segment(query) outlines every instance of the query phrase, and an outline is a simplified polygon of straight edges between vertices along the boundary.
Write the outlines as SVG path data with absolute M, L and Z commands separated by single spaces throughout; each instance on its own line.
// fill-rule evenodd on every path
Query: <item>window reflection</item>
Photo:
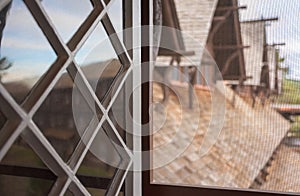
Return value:
M 0 28 L 1 38 L 1 50 L 0 57 L 1 69 L 0 73 L 2 82 L 18 103 L 22 102 L 30 90 L 56 59 L 56 56 L 47 40 L 29 12 L 29 11 L 23 2 L 19 0 L 13 0 L 1 12 L 1 24 Z
M 59 34 L 63 39 L 66 43 L 68 41 L 77 30 L 87 17 L 92 10 L 92 5 L 90 1 L 74 0 L 66 0 L 62 1 L 58 0 L 42 0 L 42 4 L 57 30 L 58 30 Z
M 57 81 L 49 91 L 46 98 L 42 101 L 36 112 L 30 117 L 39 130 L 41 138 L 45 137 L 63 161 L 73 169 L 77 166 L 76 175 L 84 185 L 91 178 L 96 181 L 103 176 L 108 181 L 114 176 L 115 168 L 108 162 L 113 160 L 116 167 L 120 161 L 119 153 L 114 150 L 110 140 L 101 128 L 92 145 L 97 150 L 101 149 L 102 156 L 107 156 L 109 160 L 104 158 L 107 162 L 100 160 L 97 153 L 88 152 L 81 163 L 79 159 L 87 145 L 87 139 L 92 136 L 102 116 L 98 106 L 96 112 L 92 110 L 78 88 L 89 88 L 79 82 L 75 85 L 75 76 L 70 74 L 70 66 L 64 71 Z M 55 67 L 54 62 L 59 54 L 55 53 L 23 1 L 19 0 L 14 0 L 0 11 L 0 34 L 1 38 L 0 47 L 0 81 L 20 106 L 36 83 L 45 77 L 45 73 L 52 73 L 51 68 Z M 15 171 L 7 175 L 0 174 L 0 185 L 10 187 L 0 190 L 1 195 L 24 193 L 26 195 L 38 194 L 47 195 L 53 186 L 56 176 L 49 171 L 48 165 L 44 165 L 45 160 L 41 160 L 31 148 L 28 140 L 24 141 L 21 135 L 11 147 L 0 165 L 2 172 L 5 167 L 18 168 L 25 167 L 30 170 L 19 170 L 21 174 L 16 174 Z M 78 64 L 84 75 L 94 89 L 100 101 L 107 97 L 106 105 L 113 94 L 106 96 L 122 66 L 101 22 L 76 55 L 74 62 Z M 66 44 L 90 13 L 93 8 L 90 1 L 54 1 L 42 0 L 41 4 L 58 34 Z M 122 1 L 115 1 L 108 10 L 116 31 L 121 31 L 123 23 L 122 16 Z M 15 175 L 31 174 L 32 171 L 39 171 L 48 173 L 48 175 L 34 178 L 13 177 Z M 105 185 L 93 184 L 91 192 L 102 195 L 106 192 L 98 189 Z M 0 108 L 0 129 L 7 120 L 5 111 L 1 111 L 4 107 Z M 118 112 L 123 113 L 123 103 L 116 101 Z M 12 187 L 16 186 L 16 183 L 20 183 L 20 189 L 11 191 Z M 118 126 L 111 113 L 109 113 L 116 127 Z M 124 127 L 116 128 L 122 133 Z M 73 96 L 74 91 L 78 92 L 77 97 Z M 92 118 L 96 119 L 90 128 Z M 41 180 L 37 178 L 48 179 L 50 180 Z M 88 126 L 90 132 L 86 132 Z M 120 97 L 124 96 L 121 92 Z M 88 23 L 94 22 L 90 20 Z M 77 116 L 73 113 L 77 112 Z

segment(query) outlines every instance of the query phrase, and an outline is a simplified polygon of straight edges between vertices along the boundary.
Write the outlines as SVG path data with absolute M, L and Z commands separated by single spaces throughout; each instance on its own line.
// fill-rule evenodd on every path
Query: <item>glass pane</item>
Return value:
M 77 63 L 82 66 L 94 62 L 100 62 L 109 60 L 113 59 L 117 59 L 117 56 L 114 49 L 104 28 L 102 24 L 99 23 L 99 24 L 88 39 L 87 40 L 83 46 L 76 55 L 75 58 Z
M 95 195 L 104 196 L 106 191 L 101 189 L 89 188 L 87 189 L 91 195 Z
M 74 85 L 72 80 L 67 72 L 65 72 L 41 106 L 35 115 L 33 119 L 36 123 L 40 129 L 64 161 L 68 161 L 80 140 L 82 134 L 83 135 L 85 130 L 88 126 L 94 114 L 83 97 L 79 92 L 78 88 Z
M 128 133 L 132 133 L 132 124 L 130 120 L 132 116 L 132 93 L 128 92 L 128 89 L 132 88 L 132 73 L 130 73 L 127 77 L 120 91 L 117 95 L 115 93 L 117 92 L 113 91 L 113 95 L 116 95 L 116 99 L 115 99 L 113 104 L 108 113 L 109 117 L 112 122 L 112 123 L 125 142 L 126 140 L 126 134 Z
M 6 7 L 0 12 L 1 18 L 0 35 L 0 39 L 2 39 L 0 47 L 1 52 L 0 55 L 0 69 L 1 81 L 18 103 L 22 102 L 30 90 L 55 60 L 56 56 L 47 40 L 44 36 L 41 30 L 22 1 L 20 0 L 12 1 L 11 6 Z
M 112 178 L 115 170 L 115 168 L 111 167 L 111 165 L 100 160 L 98 156 L 102 156 L 102 154 L 105 156 L 108 156 L 108 154 L 100 153 L 94 154 L 93 152 L 88 152 L 81 165 L 77 173 L 77 175 L 82 176 L 88 176 L 99 177 Z M 98 140 L 96 143 L 105 143 Z M 112 153 L 113 155 L 109 155 L 113 157 L 114 155 L 114 153 Z M 101 145 L 103 146 L 107 145 L 105 144 Z M 101 148 L 104 150 L 106 149 Z M 99 139 L 99 138 L 100 137 L 96 138 Z
M 120 155 L 116 151 L 110 140 L 107 136 L 102 129 L 101 129 L 97 135 L 93 143 L 83 161 L 77 173 L 77 176 L 86 187 L 94 187 L 87 190 L 93 195 L 95 194 L 98 195 L 103 195 L 106 191 L 102 189 L 109 185 L 116 171 L 116 167 L 120 164 Z M 86 184 L 85 180 L 87 180 L 90 182 L 95 182 L 92 184 Z M 102 181 L 106 179 L 106 183 Z M 86 179 L 90 177 L 90 180 Z
M 4 125 L 7 120 L 6 116 L 1 112 L 1 109 L 0 112 L 0 131 L 1 129 Z
M 104 0 L 105 4 L 107 5 L 114 0 Z
M 59 33 L 62 37 L 64 41 L 68 41 L 73 35 L 88 16 L 92 9 L 93 8 L 89 0 L 83 0 L 85 1 L 79 0 L 66 0 L 62 1 L 58 0 L 45 0 L 41 2 L 43 4 L 45 9 L 49 15 L 51 20 L 52 20 Z
M 15 166 L 19 166 L 43 168 L 47 168 L 42 161 L 38 156 L 26 142 L 20 137 L 14 142 L 14 143 L 9 150 L 1 162 L 1 164 Z
M 117 55 L 101 23 L 95 30 L 84 45 L 79 51 L 75 58 L 77 62 L 81 67 L 82 70 L 89 82 L 92 88 L 101 102 L 104 103 L 106 107 L 108 102 L 111 97 L 110 92 L 118 87 L 114 82 L 116 76 L 120 74 L 123 69 L 123 66 L 119 60 Z
M 108 16 L 109 16 L 112 23 L 115 29 L 116 33 L 120 33 L 120 40 L 121 39 L 123 38 L 122 35 L 121 31 L 123 30 L 123 6 L 123 1 L 121 0 L 113 0 L 108 6 Z
M 90 176 L 101 177 L 112 178 L 115 172 L 115 168 L 119 166 L 122 159 L 119 154 L 116 148 L 117 142 L 112 139 L 108 134 L 109 125 L 105 122 L 102 127 L 97 134 L 90 148 L 88 153 L 85 157 L 83 162 L 80 167 L 78 171 L 78 175 L 86 175 Z
M 52 181 L 41 179 L 25 177 L 12 176 L 4 175 L 0 175 L 0 184 L 1 188 L 0 190 L 0 194 L 4 196 L 15 195 L 23 195 L 27 196 L 34 195 L 48 195 L 54 183 L 54 181 Z
M 97 194 L 102 195 L 106 192 L 103 189 L 110 185 L 113 187 L 118 186 L 117 184 L 110 184 L 115 176 L 117 169 L 125 169 L 123 162 L 124 161 L 120 155 L 124 155 L 125 152 L 122 146 L 119 146 L 116 140 L 110 136 L 109 131 L 110 126 L 105 122 L 102 127 L 97 134 L 94 140 L 77 173 L 77 176 L 82 183 L 87 187 L 89 187 L 88 191 L 92 194 Z
M 102 103 L 104 102 L 104 98 L 107 97 L 109 89 L 112 87 L 116 88 L 116 86 L 112 86 L 116 75 L 118 75 L 119 71 L 120 70 L 122 66 L 118 60 L 117 59 L 114 59 L 103 62 L 90 64 L 89 64 L 83 67 L 82 68 L 83 72 L 87 78 L 95 92 L 97 96 Z
M 0 178 L 0 194 L 3 195 L 44 195 L 48 194 L 51 188 L 55 181 L 56 177 L 44 164 L 38 156 L 24 140 L 20 136 L 14 143 L 9 150 L 1 162 L 0 167 L 1 167 Z M 41 178 L 25 177 L 30 171 L 31 173 L 33 168 Z M 41 174 L 38 169 L 42 169 L 44 173 L 46 171 L 49 175 L 46 176 Z
M 152 165 L 153 183 L 168 184 L 175 184 L 180 186 L 211 187 L 248 190 L 293 193 L 299 194 L 300 165 L 300 158 L 297 153 L 300 149 L 300 106 L 299 91 L 300 87 L 298 46 L 300 42 L 299 35 L 299 25 L 294 25 L 298 19 L 297 9 L 300 5 L 299 1 L 250 1 L 244 0 L 236 1 L 226 0 L 207 3 L 192 4 L 188 1 L 162 1 L 163 24 L 171 28 L 180 28 L 181 31 L 169 31 L 163 28 L 158 56 L 154 65 L 153 74 L 151 105 L 150 109 L 152 125 Z M 248 9 L 234 9 L 245 5 Z
M 73 196 L 74 194 L 68 189 L 65 194 L 65 196 Z
M 89 188 L 87 188 L 87 189 L 91 195 L 104 196 L 106 191 L 101 189 Z M 118 196 L 124 196 L 124 194 L 125 193 L 122 192 L 118 193 Z

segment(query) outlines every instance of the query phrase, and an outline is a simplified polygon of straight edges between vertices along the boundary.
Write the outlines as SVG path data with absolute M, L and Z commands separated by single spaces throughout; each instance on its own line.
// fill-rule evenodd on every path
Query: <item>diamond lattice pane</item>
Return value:
M 23 177 L 8 175 L 0 175 L 0 184 L 1 188 L 0 190 L 0 194 L 4 196 L 7 195 L 48 195 L 54 183 L 54 181 L 29 177 Z
M 89 0 L 63 0 L 65 1 L 57 0 L 43 0 L 42 3 L 47 13 L 57 29 L 57 30 L 63 39 L 64 41 L 68 41 L 77 30 L 87 17 L 92 10 L 93 9 L 92 5 Z
M 115 168 L 110 165 L 109 161 L 115 160 L 114 159 L 119 162 L 119 158 L 118 155 L 113 151 L 111 154 L 110 150 L 108 151 L 112 146 L 108 144 L 101 138 L 100 142 L 98 137 L 97 143 L 102 143 L 97 145 L 102 146 L 100 150 L 100 148 L 96 150 L 95 146 L 92 147 L 93 150 L 89 151 L 85 157 L 77 173 L 78 176 L 88 176 L 99 177 L 112 178 L 115 170 Z
M 123 65 L 119 60 L 117 55 L 106 33 L 102 24 L 99 24 L 91 35 L 87 41 L 79 51 L 75 58 L 76 62 L 80 65 L 83 72 L 100 101 L 106 105 L 111 97 L 111 90 L 115 89 L 118 87 L 115 82 L 119 77 L 124 69 Z
M 104 0 L 105 4 L 107 5 L 111 2 L 113 1 L 111 0 Z
M 88 127 L 91 120 L 94 115 L 94 113 L 88 105 L 84 98 L 82 96 L 70 77 L 66 71 L 56 84 L 54 88 L 43 103 L 35 115 L 33 119 L 36 123 L 42 132 L 58 153 L 64 161 L 68 161 L 79 142 L 86 128 Z
M 74 194 L 68 189 L 65 193 L 64 195 L 67 196 L 73 196 Z
M 1 172 L 0 177 L 0 195 L 47 195 L 51 189 L 55 181 L 56 177 L 45 165 L 43 162 L 27 143 L 20 136 L 14 143 L 9 150 L 3 159 L 0 163 L 0 168 Z M 38 175 L 32 175 L 36 177 L 26 177 L 30 171 L 31 173 L 33 169 L 37 169 L 34 171 L 38 172 Z M 42 175 L 42 173 L 46 173 L 49 175 Z
M 133 126 L 128 119 L 132 119 L 132 94 L 129 92 L 125 90 L 127 89 L 131 89 L 132 87 L 132 74 L 129 74 L 126 79 L 120 91 L 117 95 L 115 91 L 114 90 L 112 94 L 116 96 L 116 98 L 112 104 L 112 106 L 109 111 L 109 118 L 111 119 L 112 123 L 124 141 L 126 141 L 125 136 L 126 138 L 126 133 L 128 133 L 132 134 L 132 126 Z
M 119 36 L 121 40 L 122 38 L 122 33 L 121 35 L 123 28 L 123 1 L 121 0 L 116 1 L 116 0 L 114 1 L 110 1 L 112 2 L 108 5 L 108 9 L 107 13 L 115 29 L 116 32 Z
M 1 162 L 1 164 L 15 166 L 34 167 L 42 168 L 46 168 L 46 167 L 42 161 L 31 148 L 22 138 L 23 137 L 18 137 L 5 156 Z
M 102 189 L 107 189 L 109 185 L 113 179 L 118 167 L 122 164 L 122 159 L 119 153 L 119 149 L 117 151 L 114 144 L 112 143 L 113 141 L 105 132 L 105 131 L 102 127 L 94 139 L 94 140 L 77 173 L 77 177 L 80 179 L 83 184 L 85 184 L 84 177 L 90 178 L 91 180 L 100 183 L 91 184 L 87 184 L 86 187 L 89 187 L 88 191 L 92 194 L 97 193 L 101 195 L 106 192 Z M 121 146 L 118 148 L 122 148 Z
M 2 39 L 0 47 L 0 77 L 1 81 L 18 103 L 21 103 L 29 92 L 39 79 L 46 71 L 55 60 L 56 56 L 41 30 L 22 1 L 21 0 L 12 1 L 12 5 L 0 11 L 1 18 L 0 33 L 0 39 Z

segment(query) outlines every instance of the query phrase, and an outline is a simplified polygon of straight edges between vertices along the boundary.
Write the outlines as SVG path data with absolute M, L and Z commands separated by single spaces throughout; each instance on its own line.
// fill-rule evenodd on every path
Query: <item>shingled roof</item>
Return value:
M 299 193 L 300 189 L 300 155 L 299 157 L 300 150 L 300 146 L 293 146 L 283 143 L 279 147 L 274 159 L 266 170 L 267 170 L 268 174 L 265 181 L 262 185 L 257 185 L 252 188 L 261 189 L 272 191 L 285 192 L 294 192 Z
M 184 36 L 184 43 L 187 51 L 195 51 L 196 55 L 195 56 L 195 62 L 199 62 L 199 66 L 201 60 L 202 54 L 200 49 L 205 48 L 208 36 L 211 26 L 215 12 L 217 6 L 218 0 L 189 0 L 191 1 L 174 0 L 176 7 L 180 24 L 181 31 L 188 36 Z M 190 36 L 191 38 L 187 37 Z
M 235 106 L 230 105 L 234 93 L 230 88 L 226 87 L 226 112 L 224 125 L 215 145 L 214 144 L 205 156 L 199 156 L 199 150 L 211 117 L 211 92 L 198 89 L 195 90 L 198 97 L 200 108 L 200 122 L 197 130 L 197 134 L 186 151 L 169 164 L 153 171 L 153 178 L 154 182 L 165 183 L 175 183 L 197 185 L 217 186 L 243 188 L 249 188 L 252 183 L 268 161 L 271 156 L 286 134 L 289 128 L 289 123 L 276 112 L 268 107 L 257 106 L 253 108 L 250 106 L 239 97 L 235 95 Z M 170 152 L 178 150 L 178 143 L 183 142 L 190 137 L 190 130 L 198 124 L 198 114 L 193 110 L 181 109 L 181 106 L 173 95 L 166 106 L 167 117 L 165 124 L 159 131 L 154 134 L 154 148 L 170 142 L 178 128 L 178 122 L 182 123 L 179 131 L 182 138 L 169 147 Z M 155 152 L 152 159 L 156 161 L 167 155 L 166 153 Z M 154 85 L 154 100 L 161 96 L 160 88 Z M 161 119 L 163 114 L 160 110 L 154 111 L 154 118 Z M 183 113 L 188 116 L 185 121 L 180 122 L 180 118 Z M 184 93 L 187 89 L 180 87 L 179 92 Z M 225 95 L 216 90 L 220 98 Z M 219 123 L 219 119 L 212 119 L 212 122 Z

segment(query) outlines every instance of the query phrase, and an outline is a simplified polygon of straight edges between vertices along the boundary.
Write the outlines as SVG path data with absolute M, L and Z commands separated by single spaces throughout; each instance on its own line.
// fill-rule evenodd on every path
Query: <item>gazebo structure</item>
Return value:
M 228 80 L 237 81 L 237 83 L 241 83 L 246 80 L 246 76 L 243 49 L 249 47 L 243 45 L 241 36 L 240 25 L 238 14 L 238 10 L 246 8 L 245 6 L 238 6 L 237 0 L 216 1 L 202 0 L 201 2 L 191 1 L 186 2 L 177 0 L 164 0 L 162 3 L 162 25 L 170 28 L 163 28 L 160 47 L 156 63 L 156 69 L 167 69 L 170 65 L 177 66 L 181 73 L 172 75 L 171 80 L 190 83 L 191 85 L 214 86 L 217 80 Z M 190 99 L 190 109 L 192 106 L 192 100 Z M 196 4 L 201 4 L 201 6 L 196 6 Z M 167 49 L 171 47 L 172 51 Z M 185 74 L 186 79 L 183 79 Z M 192 89 L 190 88 L 189 95 Z
M 253 102 L 253 107 L 255 102 L 255 98 L 259 93 L 263 93 L 262 103 L 264 103 L 265 99 L 269 97 L 270 94 L 274 93 L 278 94 L 280 92 L 282 77 L 282 71 L 279 70 L 278 60 L 278 50 L 276 50 L 276 46 L 284 45 L 284 43 L 280 43 L 270 44 L 267 43 L 267 34 L 266 29 L 267 23 L 279 20 L 276 16 L 276 18 L 264 18 L 255 20 L 243 21 L 241 24 L 241 30 L 243 42 L 251 47 L 244 51 L 245 57 L 245 64 L 247 76 L 248 79 L 243 83 L 242 91 L 247 92 L 248 95 L 252 96 Z

